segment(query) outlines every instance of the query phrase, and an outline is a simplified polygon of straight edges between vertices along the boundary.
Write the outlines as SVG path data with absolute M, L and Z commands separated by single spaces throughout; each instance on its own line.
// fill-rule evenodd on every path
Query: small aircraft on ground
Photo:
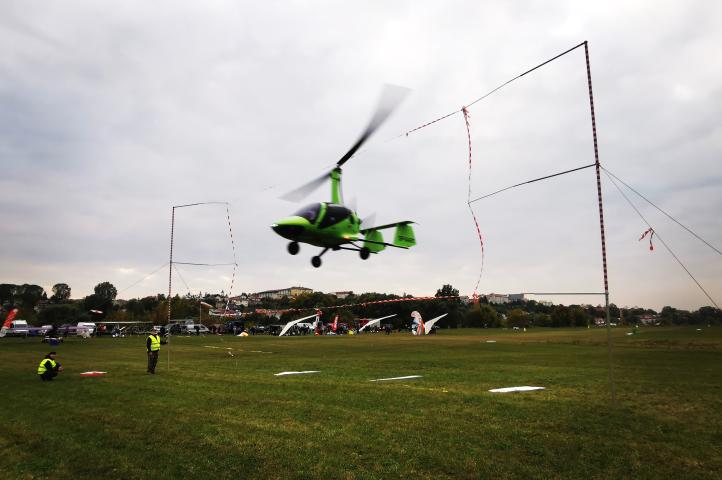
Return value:
M 330 179 L 331 185 L 331 201 L 314 203 L 303 208 L 291 216 L 279 220 L 270 226 L 279 235 L 291 241 L 286 248 L 291 255 L 296 255 L 300 249 L 299 243 L 305 243 L 323 248 L 318 255 L 312 257 L 311 262 L 315 268 L 321 267 L 321 258 L 329 249 L 358 251 L 362 260 L 368 259 L 371 253 L 377 253 L 384 250 L 387 246 L 408 249 L 416 244 L 414 231 L 411 226 L 414 222 L 408 220 L 372 227 L 373 218 L 360 219 L 355 209 L 344 207 L 341 184 L 341 166 L 349 160 L 387 118 L 408 93 L 408 89 L 395 86 L 386 86 L 376 111 L 365 130 L 354 145 L 350 149 L 336 164 L 332 170 L 281 197 L 291 201 L 300 201 Z M 381 230 L 396 227 L 393 243 L 385 243 Z

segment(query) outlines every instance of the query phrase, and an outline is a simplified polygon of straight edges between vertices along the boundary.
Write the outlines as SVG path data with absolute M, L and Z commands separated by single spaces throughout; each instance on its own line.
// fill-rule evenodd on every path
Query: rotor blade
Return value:
M 324 173 L 323 175 L 281 196 L 280 198 L 288 201 L 297 202 L 302 200 L 318 188 L 329 179 L 329 173 Z
M 376 110 L 365 130 L 356 142 L 346 154 L 337 162 L 337 166 L 341 166 L 352 157 L 374 132 L 389 116 L 393 111 L 404 99 L 408 94 L 410 90 L 409 88 L 393 85 L 385 85 Z
M 376 213 L 374 212 L 368 216 L 364 218 L 361 221 L 361 225 L 365 228 L 363 229 L 371 228 L 371 227 L 375 222 L 376 217 Z

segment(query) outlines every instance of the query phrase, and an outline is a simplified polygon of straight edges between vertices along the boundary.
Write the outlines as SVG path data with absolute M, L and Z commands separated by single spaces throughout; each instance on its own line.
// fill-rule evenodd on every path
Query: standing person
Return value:
M 40 377 L 42 381 L 52 381 L 58 374 L 63 368 L 60 363 L 55 361 L 56 352 L 52 351 L 46 355 L 39 365 L 37 373 Z
M 158 360 L 159 353 L 161 341 L 156 328 L 153 328 L 150 334 L 147 338 L 146 344 L 148 357 L 148 373 L 155 374 L 155 370 Z

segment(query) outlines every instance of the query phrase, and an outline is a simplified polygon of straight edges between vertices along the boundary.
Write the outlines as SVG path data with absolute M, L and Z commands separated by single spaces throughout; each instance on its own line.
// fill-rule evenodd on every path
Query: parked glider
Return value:
M 386 319 L 389 318 L 396 316 L 396 314 L 392 314 L 387 316 L 386 316 L 372 320 L 371 320 L 364 325 L 360 328 L 359 329 L 359 333 L 368 327 L 380 324 L 381 321 Z

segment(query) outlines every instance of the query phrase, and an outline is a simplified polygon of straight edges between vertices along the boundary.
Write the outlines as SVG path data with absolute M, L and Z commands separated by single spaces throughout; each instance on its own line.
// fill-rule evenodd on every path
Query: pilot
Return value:
M 160 337 L 156 328 L 152 328 L 150 334 L 147 338 L 146 344 L 148 357 L 148 365 L 147 369 L 148 373 L 154 374 L 156 366 L 158 359 L 161 342 Z
M 60 363 L 55 361 L 56 352 L 52 351 L 46 355 L 39 365 L 37 373 L 40 377 L 42 381 L 52 381 L 58 374 L 63 368 Z

